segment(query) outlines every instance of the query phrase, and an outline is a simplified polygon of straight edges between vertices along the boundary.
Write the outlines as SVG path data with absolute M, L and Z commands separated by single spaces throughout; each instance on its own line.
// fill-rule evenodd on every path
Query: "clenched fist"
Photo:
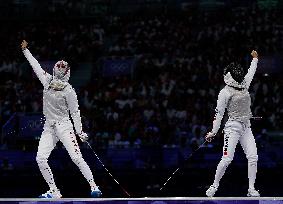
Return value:
M 211 142 L 212 140 L 215 136 L 216 135 L 211 132 L 208 132 L 205 137 L 205 139 L 207 142 Z
M 21 44 L 21 47 L 23 50 L 27 48 L 28 44 L 27 41 L 23 40 Z
M 82 132 L 79 136 L 79 137 L 82 142 L 86 142 L 88 139 L 88 135 L 86 133 Z
M 258 54 L 257 51 L 253 50 L 251 53 L 251 56 L 254 58 L 258 58 Z

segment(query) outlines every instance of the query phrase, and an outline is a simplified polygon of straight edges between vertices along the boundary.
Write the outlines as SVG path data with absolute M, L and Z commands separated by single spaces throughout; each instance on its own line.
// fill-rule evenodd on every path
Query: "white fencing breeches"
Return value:
M 45 122 L 44 129 L 40 139 L 36 159 L 41 172 L 45 180 L 51 189 L 57 189 L 53 176 L 52 172 L 48 164 L 48 159 L 57 142 L 60 140 L 68 152 L 72 160 L 78 167 L 93 189 L 95 185 L 92 173 L 89 167 L 82 157 L 76 138 L 74 133 L 72 124 L 70 120 L 60 121 L 61 122 L 52 123 L 48 121 Z
M 245 153 L 248 160 L 248 168 L 249 188 L 254 190 L 254 185 L 256 177 L 257 169 L 257 164 L 258 158 L 256 145 L 254 137 L 251 130 L 250 125 L 246 125 L 240 122 L 236 121 L 228 121 L 225 126 L 224 131 L 224 138 L 223 155 L 221 160 L 217 167 L 215 178 L 213 185 L 218 187 L 221 179 L 224 174 L 226 169 L 233 159 L 236 146 L 239 141 Z

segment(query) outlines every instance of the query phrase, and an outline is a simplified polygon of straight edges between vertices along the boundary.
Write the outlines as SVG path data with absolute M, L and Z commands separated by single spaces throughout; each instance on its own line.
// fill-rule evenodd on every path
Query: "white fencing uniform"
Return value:
M 61 141 L 68 152 L 72 160 L 79 168 L 82 173 L 89 183 L 92 190 L 96 187 L 91 170 L 82 157 L 74 132 L 72 124 L 69 117 L 70 112 L 74 125 L 76 133 L 80 135 L 83 133 L 77 96 L 73 88 L 68 82 L 70 75 L 70 70 L 68 65 L 65 61 L 60 61 L 55 64 L 52 76 L 43 70 L 37 60 L 32 55 L 28 49 L 24 49 L 23 52 L 33 69 L 35 73 L 43 85 L 44 86 L 43 95 L 43 112 L 46 119 L 44 126 L 44 130 L 42 133 L 39 143 L 37 155 L 36 159 L 41 172 L 46 181 L 51 189 L 57 189 L 52 172 L 48 164 L 48 159 L 57 142 Z
M 248 167 L 249 189 L 254 189 L 254 185 L 256 177 L 257 167 L 257 162 L 258 158 L 256 145 L 254 137 L 251 130 L 250 123 L 250 119 L 252 115 L 250 107 L 251 105 L 251 99 L 248 90 L 256 70 L 257 66 L 258 59 L 254 58 L 251 63 L 250 67 L 242 83 L 239 83 L 234 80 L 229 72 L 224 76 L 224 80 L 226 85 L 220 92 L 218 98 L 215 118 L 213 122 L 213 126 L 212 133 L 216 134 L 218 131 L 226 108 L 229 118 L 225 125 L 224 130 L 224 138 L 223 155 L 221 160 L 217 167 L 215 178 L 213 186 L 217 188 L 220 180 L 224 174 L 226 169 L 233 159 L 236 146 L 239 141 L 245 153 L 248 160 Z

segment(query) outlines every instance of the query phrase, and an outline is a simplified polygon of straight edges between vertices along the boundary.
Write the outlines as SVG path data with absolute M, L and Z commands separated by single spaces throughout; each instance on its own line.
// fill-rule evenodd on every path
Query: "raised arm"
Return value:
M 206 139 L 209 143 L 211 141 L 212 137 L 214 137 L 217 133 L 220 127 L 223 116 L 229 100 L 229 93 L 225 88 L 221 90 L 218 96 L 217 105 L 217 106 L 215 110 L 216 111 L 213 123 L 213 127 L 211 132 L 210 132 L 206 135 Z
M 27 48 L 27 43 L 24 39 L 21 45 L 23 52 L 24 55 L 30 64 L 34 71 L 37 76 L 43 85 L 44 87 L 48 86 L 48 83 L 52 76 L 41 68 L 41 67 L 37 60 L 35 59 Z
M 253 50 L 251 54 L 253 58 L 253 59 L 248 70 L 248 73 L 246 75 L 244 79 L 246 83 L 247 88 L 249 88 L 255 73 L 257 68 L 258 58 L 258 54 L 257 52 Z

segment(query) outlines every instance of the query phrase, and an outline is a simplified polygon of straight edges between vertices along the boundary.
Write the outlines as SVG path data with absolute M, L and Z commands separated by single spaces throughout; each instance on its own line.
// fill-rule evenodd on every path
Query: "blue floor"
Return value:
M 61 203 L 72 204 L 88 204 L 92 203 L 107 204 L 140 204 L 144 203 L 149 204 L 283 204 L 283 197 L 263 197 L 259 198 L 237 197 L 221 197 L 223 198 L 217 197 L 213 198 L 201 197 L 170 197 L 166 198 L 101 198 L 97 199 L 81 198 L 65 198 L 56 200 L 52 199 L 46 199 L 42 200 L 40 199 L 18 198 L 14 199 L 12 198 L 0 199 L 0 203 L 17 204 L 31 204 L 31 203 L 35 204 L 42 203 L 40 204 L 53 203 L 58 203 L 63 204 Z

